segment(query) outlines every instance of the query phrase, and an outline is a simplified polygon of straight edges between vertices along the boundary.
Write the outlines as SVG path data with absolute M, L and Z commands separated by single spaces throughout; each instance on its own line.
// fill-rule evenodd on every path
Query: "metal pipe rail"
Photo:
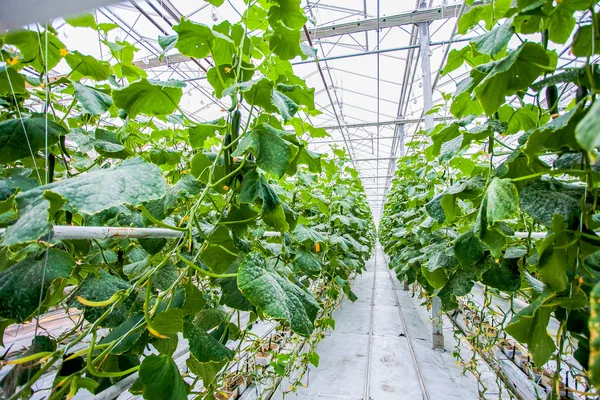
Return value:
M 178 239 L 183 235 L 183 232 L 176 230 L 161 228 L 143 228 L 121 227 L 102 227 L 80 226 L 54 226 L 50 234 L 46 235 L 43 239 L 48 240 L 52 239 L 63 240 L 93 239 L 100 240 L 110 238 L 132 239 L 149 238 L 155 238 Z M 263 235 L 265 237 L 273 237 L 280 236 L 279 232 L 266 231 Z M 0 236 L 3 235 L 6 229 L 2 228 L 0 231 Z

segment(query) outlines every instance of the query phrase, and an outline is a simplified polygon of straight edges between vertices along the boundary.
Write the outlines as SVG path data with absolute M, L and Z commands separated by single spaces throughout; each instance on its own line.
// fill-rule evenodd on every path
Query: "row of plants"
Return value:
M 399 279 L 420 285 L 430 299 L 438 295 L 445 311 L 468 313 L 468 296 L 476 284 L 483 287 L 484 305 L 477 309 L 478 319 L 468 340 L 475 349 L 488 352 L 508 334 L 526 349 L 536 370 L 548 365 L 553 374 L 549 398 L 559 398 L 566 368 L 583 381 L 592 395 L 600 385 L 598 302 L 600 291 L 600 241 L 597 209 L 600 108 L 597 98 L 600 82 L 597 56 L 600 52 L 600 33 L 597 2 L 585 0 L 520 0 L 516 2 L 497 0 L 471 7 L 460 19 L 457 30 L 463 34 L 479 26 L 488 30 L 461 49 L 450 51 L 443 75 L 464 66 L 469 72 L 465 79 L 457 83 L 457 91 L 429 112 L 445 118 L 445 122 L 424 133 L 409 146 L 409 154 L 399 160 L 380 226 L 380 239 Z M 504 295 L 510 306 L 500 315 L 490 298 Z M 512 306 L 517 297 L 529 305 L 519 311 Z M 531 232 L 548 232 L 545 238 L 533 238 Z M 548 329 L 550 320 L 558 322 L 556 331 Z M 570 58 L 571 62 L 558 62 L 560 56 Z M 477 366 L 475 357 L 468 366 Z M 494 325 L 493 333 L 485 328 Z
M 374 226 L 362 185 L 345 152 L 335 148 L 328 157 L 310 151 L 304 138 L 328 136 L 325 131 L 314 127 L 300 115 L 315 115 L 314 90 L 294 74 L 289 59 L 314 57 L 315 51 L 301 43 L 300 32 L 307 20 L 297 0 L 249 1 L 240 22 L 225 21 L 212 27 L 184 19 L 172 28 L 176 34 L 157 38 L 165 53 L 173 49 L 192 58 L 206 58 L 211 66 L 206 78 L 214 90 L 214 101 L 223 106 L 221 119 L 205 122 L 194 121 L 179 106 L 185 82 L 152 80 L 133 61 L 137 47 L 125 41 L 110 42 L 107 34 L 117 25 L 97 22 L 91 14 L 65 20 L 75 28 L 96 30 L 111 58 L 100 60 L 63 45 L 51 25 L 0 36 L 0 224 L 5 230 L 0 242 L 0 334 L 11 324 L 36 323 L 50 309 L 80 315 L 67 330 L 50 334 L 39 328 L 30 348 L 5 355 L 2 361 L 2 398 L 30 398 L 38 388 L 53 399 L 69 398 L 82 389 L 97 394 L 131 375 L 139 374 L 130 391 L 147 399 L 230 398 L 251 380 L 268 382 L 319 361 L 312 348 L 335 324 L 330 315 L 343 295 L 355 299 L 349 284 L 352 275 L 362 272 L 375 240 Z M 56 240 L 50 236 L 54 225 L 138 227 L 161 227 L 181 232 L 180 239 L 146 238 L 142 239 Z M 267 338 L 256 335 L 251 328 L 259 320 L 275 320 L 275 332 Z M 173 355 L 187 342 L 189 350 L 184 367 L 176 363 Z M 70 71 L 62 76 L 48 76 L 59 63 Z M 265 353 L 276 354 L 266 363 L 248 361 L 265 357 Z M 42 380 L 53 384 L 40 387 Z M 210 1 L 219 7 L 224 1 Z

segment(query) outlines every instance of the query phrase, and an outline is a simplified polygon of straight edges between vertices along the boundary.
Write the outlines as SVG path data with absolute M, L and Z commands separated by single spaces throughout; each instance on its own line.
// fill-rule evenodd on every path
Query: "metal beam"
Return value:
M 384 16 L 377 18 L 370 18 L 347 23 L 318 27 L 309 31 L 309 35 L 313 40 L 343 35 L 375 30 L 412 24 L 416 24 L 455 17 L 461 8 L 461 4 L 449 6 L 409 11 L 390 16 Z M 302 40 L 307 40 L 306 34 L 302 34 Z
M 411 11 L 391 16 L 383 16 L 379 18 L 373 18 L 342 24 L 319 27 L 312 30 L 308 35 L 311 39 L 319 39 L 353 33 L 360 32 L 366 32 L 377 29 L 378 25 L 382 29 L 388 27 L 400 26 L 451 18 L 455 17 L 457 13 L 460 9 L 460 5 L 452 5 L 450 6 Z M 174 64 L 188 61 L 189 57 L 178 54 L 174 54 L 169 56 L 165 56 L 163 60 L 156 58 L 149 59 L 146 63 L 140 62 L 136 62 L 133 64 L 143 69 L 156 67 L 167 64 Z M 381 50 L 374 52 L 368 52 L 350 55 L 351 58 L 358 55 L 382 53 L 393 51 L 404 50 L 416 47 L 414 46 L 405 46 L 400 48 Z M 302 41 L 308 41 L 307 34 L 302 32 Z M 295 64 L 302 64 L 315 61 L 292 63 Z M 481 2 L 475 2 L 474 6 Z M 329 59 L 337 59 L 341 57 L 333 58 Z

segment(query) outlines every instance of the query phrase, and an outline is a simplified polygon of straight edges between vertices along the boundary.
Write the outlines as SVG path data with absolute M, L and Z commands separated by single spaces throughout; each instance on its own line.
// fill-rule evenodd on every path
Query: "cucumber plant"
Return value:
M 429 296 L 438 295 L 446 312 L 463 308 L 463 299 L 477 285 L 483 285 L 486 301 L 481 313 L 498 314 L 487 300 L 490 295 L 503 293 L 511 307 L 494 331 L 509 335 L 524 346 L 539 370 L 551 360 L 554 366 L 552 398 L 559 398 L 562 369 L 569 370 L 579 380 L 587 380 L 591 394 L 598 389 L 598 349 L 597 297 L 600 274 L 600 242 L 597 207 L 598 187 L 598 147 L 600 70 L 597 62 L 600 51 L 597 1 L 524 1 L 497 0 L 472 6 L 458 21 L 458 31 L 463 34 L 477 26 L 484 26 L 488 30 L 461 49 L 451 51 L 442 73 L 447 74 L 465 65 L 469 73 L 449 100 L 447 121 L 420 135 L 409 147 L 412 154 L 401 159 L 386 202 L 380 230 L 380 239 L 399 278 L 418 283 Z M 558 46 L 578 58 L 576 63 L 559 64 Z M 480 321 L 472 344 L 490 343 Z M 516 237 L 514 232 L 540 232 L 547 232 L 546 238 Z M 517 312 L 512 306 L 516 296 L 528 302 L 529 306 Z M 552 317 L 558 322 L 558 332 L 550 333 L 547 326 Z
M 314 57 L 314 51 L 301 43 L 300 31 L 307 20 L 297 1 L 249 1 L 239 23 L 225 21 L 211 27 L 182 18 L 173 28 L 175 34 L 157 38 L 165 52 L 175 49 L 187 57 L 211 59 L 206 78 L 214 90 L 214 101 L 224 105 L 222 118 L 207 122 L 192 120 L 179 106 L 185 83 L 180 81 L 155 81 L 132 62 L 137 47 L 125 41 L 111 42 L 106 33 L 117 26 L 97 22 L 90 14 L 65 21 L 78 28 L 96 30 L 111 59 L 99 60 L 63 45 L 50 25 L 1 36 L 0 99 L 0 222 L 5 229 L 0 242 L 0 334 L 11 324 L 35 322 L 48 310 L 57 309 L 73 315 L 73 324 L 63 332 L 46 332 L 40 328 L 28 350 L 8 354 L 0 364 L 7 370 L 1 385 L 3 398 L 28 398 L 40 389 L 52 399 L 69 398 L 82 389 L 96 394 L 133 374 L 138 374 L 129 391 L 149 399 L 217 398 L 229 372 L 260 340 L 250 329 L 257 319 L 276 321 L 278 328 L 314 346 L 324 330 L 334 325 L 330 314 L 343 295 L 355 298 L 349 286 L 351 276 L 362 271 L 374 245 L 375 229 L 362 185 L 345 152 L 336 148 L 328 158 L 309 150 L 305 138 L 325 136 L 326 132 L 311 125 L 301 115 L 315 115 L 314 90 L 293 72 L 289 59 Z M 140 227 L 162 227 L 182 233 L 180 239 L 54 240 L 51 234 L 53 225 Z M 176 350 L 188 345 L 185 374 L 175 362 Z M 63 60 L 71 68 L 65 75 L 49 79 L 49 72 Z M 35 384 L 50 377 L 51 386 L 41 389 Z M 264 231 L 276 231 L 280 235 L 264 237 Z M 260 380 L 263 375 L 253 370 L 248 373 Z

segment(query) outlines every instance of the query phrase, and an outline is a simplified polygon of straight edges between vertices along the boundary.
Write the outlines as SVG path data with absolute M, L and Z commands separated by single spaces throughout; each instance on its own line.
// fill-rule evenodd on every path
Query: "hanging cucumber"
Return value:
M 549 39 L 549 31 L 550 30 L 546 29 L 542 32 L 542 44 L 544 48 L 544 49 L 548 49 Z
M 579 103 L 587 98 L 588 93 L 588 89 L 587 87 L 582 85 L 583 86 L 579 86 L 576 93 L 576 102 Z M 583 104 L 584 106 L 586 105 L 584 104 Z
M 241 120 L 241 114 L 240 110 L 236 109 L 237 110 L 233 111 L 231 127 L 231 140 L 234 141 L 238 139 L 239 135 L 240 126 Z M 234 143 L 232 147 L 231 151 L 234 152 L 237 146 L 237 143 Z
M 590 296 L 590 301 L 591 313 L 588 324 L 590 333 L 590 348 L 588 372 L 590 383 L 596 387 L 600 386 L 600 282 L 594 286 Z
M 551 85 L 546 88 L 546 96 L 548 112 L 552 115 L 556 114 L 558 109 L 558 89 L 556 85 Z

